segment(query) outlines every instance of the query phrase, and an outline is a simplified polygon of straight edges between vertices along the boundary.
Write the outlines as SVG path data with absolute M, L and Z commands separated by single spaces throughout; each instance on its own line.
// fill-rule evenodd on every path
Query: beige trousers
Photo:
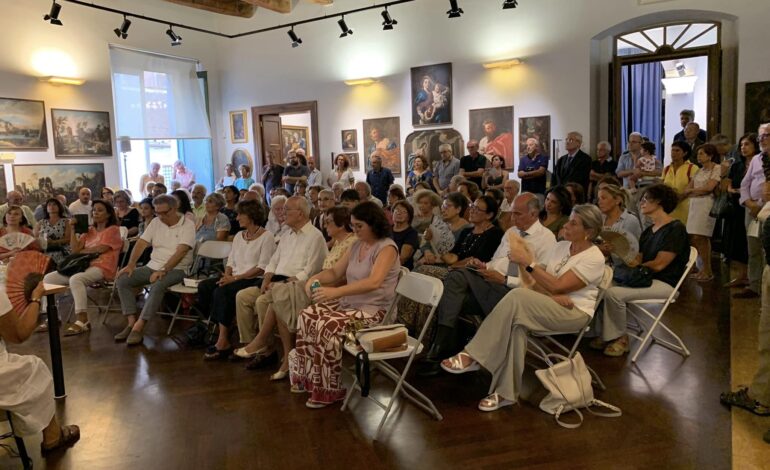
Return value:
M 265 319 L 268 308 L 272 302 L 272 296 L 270 291 L 261 296 L 259 287 L 250 287 L 240 290 L 236 295 L 236 316 L 240 339 L 242 343 L 248 343 L 252 341 L 261 327 Z M 274 338 L 271 334 L 268 340 L 268 345 L 272 345 Z

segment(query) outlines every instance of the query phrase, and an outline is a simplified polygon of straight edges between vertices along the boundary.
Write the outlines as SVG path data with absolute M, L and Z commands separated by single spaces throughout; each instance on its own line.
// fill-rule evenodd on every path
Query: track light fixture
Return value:
M 343 15 L 339 21 L 337 22 L 342 32 L 342 33 L 339 37 L 341 38 L 346 37 L 353 34 L 353 30 L 348 27 L 346 23 Z
M 182 44 L 182 37 L 176 34 L 173 30 L 171 25 L 169 25 L 169 29 L 166 31 L 166 35 L 171 39 L 171 45 L 173 46 L 177 46 Z
M 447 12 L 449 18 L 458 18 L 465 12 L 460 8 L 459 8 L 457 0 L 450 0 L 450 8 Z
M 302 44 L 302 39 L 298 37 L 294 30 L 293 26 L 287 33 L 290 38 L 292 41 L 292 47 L 295 48 Z
M 518 1 L 516 0 L 504 0 L 503 7 L 503 9 L 507 9 L 516 8 L 518 5 Z
M 48 21 L 52 24 L 62 26 L 63 24 L 58 17 L 62 8 L 60 4 L 56 3 L 56 0 L 54 0 L 51 7 L 50 12 L 43 17 L 44 21 Z
M 386 6 L 384 10 L 385 11 L 380 12 L 383 19 L 384 20 L 382 24 L 383 26 L 383 30 L 394 30 L 393 26 L 399 23 L 391 17 Z
M 130 27 L 131 23 L 131 22 L 124 14 L 124 18 L 122 23 L 120 27 L 115 29 L 114 28 L 114 32 L 119 38 L 126 39 L 128 35 L 127 33 Z

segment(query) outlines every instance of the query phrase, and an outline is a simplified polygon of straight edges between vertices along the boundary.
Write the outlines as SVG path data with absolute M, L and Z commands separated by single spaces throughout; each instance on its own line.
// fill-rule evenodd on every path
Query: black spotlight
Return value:
M 178 35 L 173 31 L 172 26 L 169 26 L 169 28 L 166 32 L 167 36 L 172 40 L 171 45 L 173 46 L 177 46 L 182 44 L 182 37 Z
M 44 18 L 45 21 L 49 21 L 51 24 L 58 25 L 64 25 L 58 17 L 60 13 L 62 7 L 54 0 L 51 8 L 49 14 L 45 15 Z
M 292 47 L 295 48 L 302 44 L 302 39 L 298 37 L 293 28 L 293 26 L 287 33 L 290 38 L 292 41 Z
M 344 17 L 344 16 L 338 21 L 338 24 L 342 32 L 342 33 L 339 37 L 341 38 L 346 37 L 353 34 L 353 30 L 347 27 Z
M 131 22 L 124 14 L 124 18 L 122 23 L 120 27 L 115 29 L 114 28 L 114 32 L 119 38 L 126 39 L 128 35 L 127 33 L 130 27 L 131 23 Z
M 460 8 L 458 6 L 457 0 L 450 0 L 450 8 L 447 12 L 449 18 L 458 18 L 465 12 Z
M 394 30 L 393 26 L 399 23 L 395 20 L 393 20 L 388 11 L 386 6 L 384 10 L 381 14 L 384 20 L 382 24 L 383 26 L 383 30 Z
M 503 9 L 507 9 L 516 8 L 518 5 L 518 1 L 516 0 L 504 0 L 503 7 Z

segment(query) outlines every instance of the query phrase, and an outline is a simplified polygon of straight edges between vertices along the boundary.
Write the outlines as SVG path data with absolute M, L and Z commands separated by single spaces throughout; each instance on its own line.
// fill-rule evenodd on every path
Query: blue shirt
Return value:
M 540 168 L 544 168 L 547 170 L 549 159 L 549 157 L 541 154 L 536 155 L 534 159 L 525 154 L 520 157 L 520 161 L 518 171 L 532 172 Z M 521 179 L 521 192 L 530 192 L 536 194 L 545 194 L 547 177 L 545 172 L 542 177 Z
M 241 177 L 236 180 L 234 184 L 239 190 L 243 189 L 248 190 L 251 185 L 255 183 L 254 179 L 250 177 L 249 178 L 245 178 Z
M 394 180 L 391 170 L 383 167 L 379 171 L 371 170 L 367 173 L 366 182 L 370 185 L 371 189 L 372 195 L 376 197 L 385 205 L 387 202 L 387 197 L 388 191 Z

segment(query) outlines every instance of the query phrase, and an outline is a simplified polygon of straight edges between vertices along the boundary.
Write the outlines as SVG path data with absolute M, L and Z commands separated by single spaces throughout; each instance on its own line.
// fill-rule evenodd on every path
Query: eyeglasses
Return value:
M 395 215 L 396 214 L 407 214 L 408 212 L 407 210 L 403 209 L 396 209 L 391 212 Z
M 165 211 L 158 211 L 156 208 L 155 212 L 157 216 L 163 217 L 173 212 L 172 208 Z
M 766 138 L 770 137 L 770 133 L 761 133 L 763 134 L 759 134 L 757 137 L 758 140 L 764 140 Z
M 469 206 L 470 210 L 474 211 L 473 210 L 481 212 L 487 212 L 487 208 L 476 204 L 470 204 Z

